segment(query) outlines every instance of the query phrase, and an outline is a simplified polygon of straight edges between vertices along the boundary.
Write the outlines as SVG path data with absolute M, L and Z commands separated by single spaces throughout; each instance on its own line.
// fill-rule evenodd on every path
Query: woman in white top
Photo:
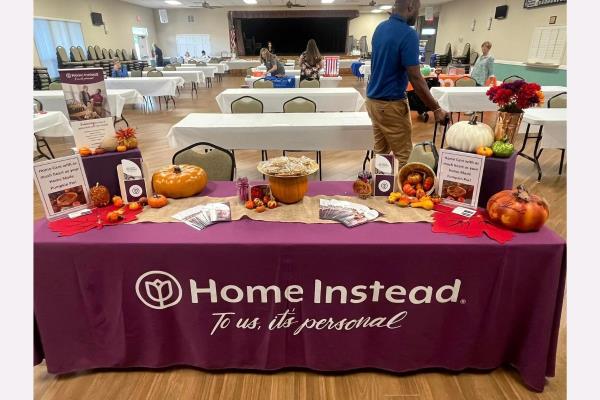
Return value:
M 471 70 L 470 76 L 477 82 L 478 86 L 484 86 L 488 78 L 492 75 L 494 75 L 494 58 L 489 52 L 492 46 L 492 44 L 488 41 L 484 41 L 481 46 L 482 54 L 477 60 Z

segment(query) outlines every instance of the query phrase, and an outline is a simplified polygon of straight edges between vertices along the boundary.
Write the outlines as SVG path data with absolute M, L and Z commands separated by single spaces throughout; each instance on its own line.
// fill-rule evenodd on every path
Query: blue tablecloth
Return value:
M 362 62 L 353 62 L 351 65 L 351 70 L 354 75 L 361 78 L 365 76 L 359 72 L 360 65 L 361 66 L 365 64 Z
M 280 77 L 266 76 L 265 79 L 266 80 L 272 81 L 273 83 L 274 88 L 294 88 L 295 86 L 295 76 L 288 76 Z

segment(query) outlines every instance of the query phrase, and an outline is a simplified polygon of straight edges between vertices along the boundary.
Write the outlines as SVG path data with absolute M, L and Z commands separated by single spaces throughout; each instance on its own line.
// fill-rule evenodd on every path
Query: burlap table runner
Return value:
M 182 199 L 169 199 L 169 204 L 163 208 L 155 209 L 146 207 L 144 211 L 137 215 L 138 219 L 130 223 L 153 222 L 181 222 L 171 217 L 179 212 L 198 205 L 222 201 L 229 202 L 232 213 L 232 220 L 238 220 L 245 217 L 255 220 L 275 222 L 325 223 L 340 223 L 335 221 L 319 219 L 319 202 L 320 198 L 343 200 L 365 205 L 380 212 L 380 216 L 375 220 L 390 223 L 425 222 L 432 222 L 431 211 L 407 207 L 403 208 L 387 203 L 383 197 L 362 200 L 357 197 L 341 196 L 305 196 L 301 202 L 290 205 L 281 204 L 276 209 L 269 209 L 262 213 L 247 209 L 239 200 L 237 196 L 223 197 L 193 197 Z

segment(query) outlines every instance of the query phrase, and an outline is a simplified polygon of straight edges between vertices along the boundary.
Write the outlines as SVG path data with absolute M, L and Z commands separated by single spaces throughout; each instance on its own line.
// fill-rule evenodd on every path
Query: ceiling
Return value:
M 259 7 L 264 7 L 285 6 L 288 0 L 257 0 L 258 5 L 247 5 L 241 0 L 205 0 L 212 6 L 221 6 L 231 8 L 237 8 L 242 7 L 246 8 Z M 120 0 L 130 3 L 151 8 L 187 8 L 191 6 L 200 6 L 204 0 L 178 0 L 182 5 L 170 5 L 165 3 L 164 0 Z M 370 0 L 336 0 L 331 4 L 321 4 L 321 0 L 293 0 L 291 1 L 301 5 L 307 5 L 310 7 L 331 7 L 350 6 L 355 7 L 359 5 L 368 5 Z M 425 6 L 441 4 L 452 0 L 421 0 L 421 5 Z M 394 0 L 377 0 L 377 6 L 386 4 L 390 5 L 394 3 Z M 301 8 L 293 8 L 298 10 Z

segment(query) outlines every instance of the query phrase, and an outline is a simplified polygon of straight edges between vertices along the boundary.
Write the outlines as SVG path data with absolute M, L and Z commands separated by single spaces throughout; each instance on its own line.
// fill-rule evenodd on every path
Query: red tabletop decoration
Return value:
M 440 204 L 435 206 L 433 216 L 434 221 L 432 227 L 432 232 L 454 234 L 470 237 L 480 237 L 484 233 L 491 239 L 503 244 L 513 239 L 514 233 L 510 231 L 492 224 L 485 211 L 478 210 L 476 214 L 470 218 L 459 215 L 451 212 L 455 208 Z
M 106 215 L 110 212 L 118 210 L 119 208 L 112 206 L 93 209 L 91 214 L 81 216 L 73 219 L 67 218 L 49 222 L 48 225 L 53 232 L 57 232 L 61 236 L 70 236 L 79 233 L 85 232 L 94 229 L 102 229 L 104 226 L 117 225 L 123 224 L 137 219 L 137 214 L 144 210 L 143 209 L 131 210 L 127 207 L 123 207 L 122 219 L 118 222 L 113 223 L 106 221 Z

